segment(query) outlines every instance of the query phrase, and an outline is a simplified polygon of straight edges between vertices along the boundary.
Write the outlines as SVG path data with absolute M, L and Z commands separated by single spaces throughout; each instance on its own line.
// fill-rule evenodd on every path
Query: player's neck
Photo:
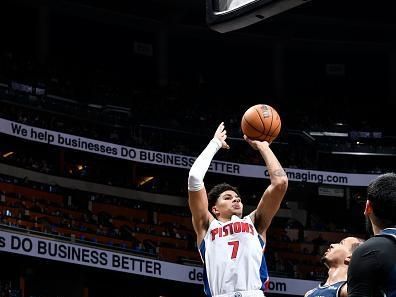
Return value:
M 230 222 L 231 221 L 233 216 L 235 216 L 241 218 L 242 218 L 242 217 L 235 214 L 227 215 L 223 215 L 225 214 L 217 216 L 217 218 L 216 219 L 221 222 L 224 223 Z
M 231 217 L 223 217 L 219 216 L 218 218 L 217 216 L 217 220 L 223 223 L 225 223 L 231 221 Z
M 334 267 L 330 267 L 328 271 L 328 277 L 326 281 L 325 285 L 330 285 L 341 281 L 345 281 L 347 278 L 347 271 L 348 267 L 345 265 L 340 265 L 342 266 Z
M 374 224 L 372 224 L 372 227 L 374 235 L 376 235 L 380 233 L 384 228 L 382 228 Z

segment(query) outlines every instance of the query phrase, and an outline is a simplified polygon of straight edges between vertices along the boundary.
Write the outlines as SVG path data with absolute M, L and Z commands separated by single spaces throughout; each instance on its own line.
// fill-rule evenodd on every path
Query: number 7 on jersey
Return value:
M 238 251 L 239 247 L 239 241 L 231 241 L 227 243 L 229 244 L 227 245 L 233 246 L 231 257 L 231 259 L 235 259 L 237 256 Z

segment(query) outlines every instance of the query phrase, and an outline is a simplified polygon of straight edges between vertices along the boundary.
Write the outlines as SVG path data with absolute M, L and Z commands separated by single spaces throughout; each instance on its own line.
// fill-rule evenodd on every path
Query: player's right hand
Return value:
M 221 143 L 223 148 L 229 149 L 231 147 L 226 143 L 227 133 L 226 135 L 227 131 L 225 129 L 224 122 L 221 122 L 216 131 L 214 135 L 214 138 L 217 138 Z
M 258 150 L 259 150 L 260 145 L 261 146 L 269 146 L 270 143 L 266 141 L 253 140 L 249 138 L 245 135 L 243 136 L 245 140 L 253 149 Z

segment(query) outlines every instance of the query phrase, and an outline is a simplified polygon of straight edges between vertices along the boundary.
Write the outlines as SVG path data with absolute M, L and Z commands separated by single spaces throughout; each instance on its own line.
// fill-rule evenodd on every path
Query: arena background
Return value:
M 3 266 L 0 277 L 0 296 L 42 297 L 159 296 L 203 296 L 202 270 L 186 202 L 188 168 L 209 140 L 219 122 L 225 121 L 232 150 L 218 152 L 213 170 L 206 175 L 207 187 L 224 180 L 239 186 L 247 211 L 253 208 L 268 183 L 260 159 L 243 140 L 239 125 L 243 112 L 252 105 L 260 103 L 270 104 L 278 110 L 282 119 L 282 132 L 272 147 L 286 169 L 290 181 L 287 195 L 271 227 L 266 251 L 271 280 L 268 296 L 302 296 L 304 292 L 326 278 L 326 270 L 319 260 L 329 244 L 351 234 L 367 238 L 363 214 L 365 187 L 370 179 L 381 173 L 395 170 L 396 135 L 393 121 L 396 99 L 395 2 L 383 0 L 379 3 L 356 1 L 312 1 L 246 28 L 222 34 L 211 30 L 205 22 L 205 5 L 203 1 L 151 1 L 123 3 L 82 0 L 46 1 L 2 1 L 0 12 L 1 33 L 0 54 L 0 256 Z

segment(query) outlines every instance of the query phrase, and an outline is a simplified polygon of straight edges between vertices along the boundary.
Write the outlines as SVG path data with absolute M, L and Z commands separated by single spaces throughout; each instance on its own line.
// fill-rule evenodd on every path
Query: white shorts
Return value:
M 215 297 L 264 297 L 264 294 L 262 290 L 251 290 L 249 291 L 237 291 L 235 292 L 218 295 L 212 296 Z

